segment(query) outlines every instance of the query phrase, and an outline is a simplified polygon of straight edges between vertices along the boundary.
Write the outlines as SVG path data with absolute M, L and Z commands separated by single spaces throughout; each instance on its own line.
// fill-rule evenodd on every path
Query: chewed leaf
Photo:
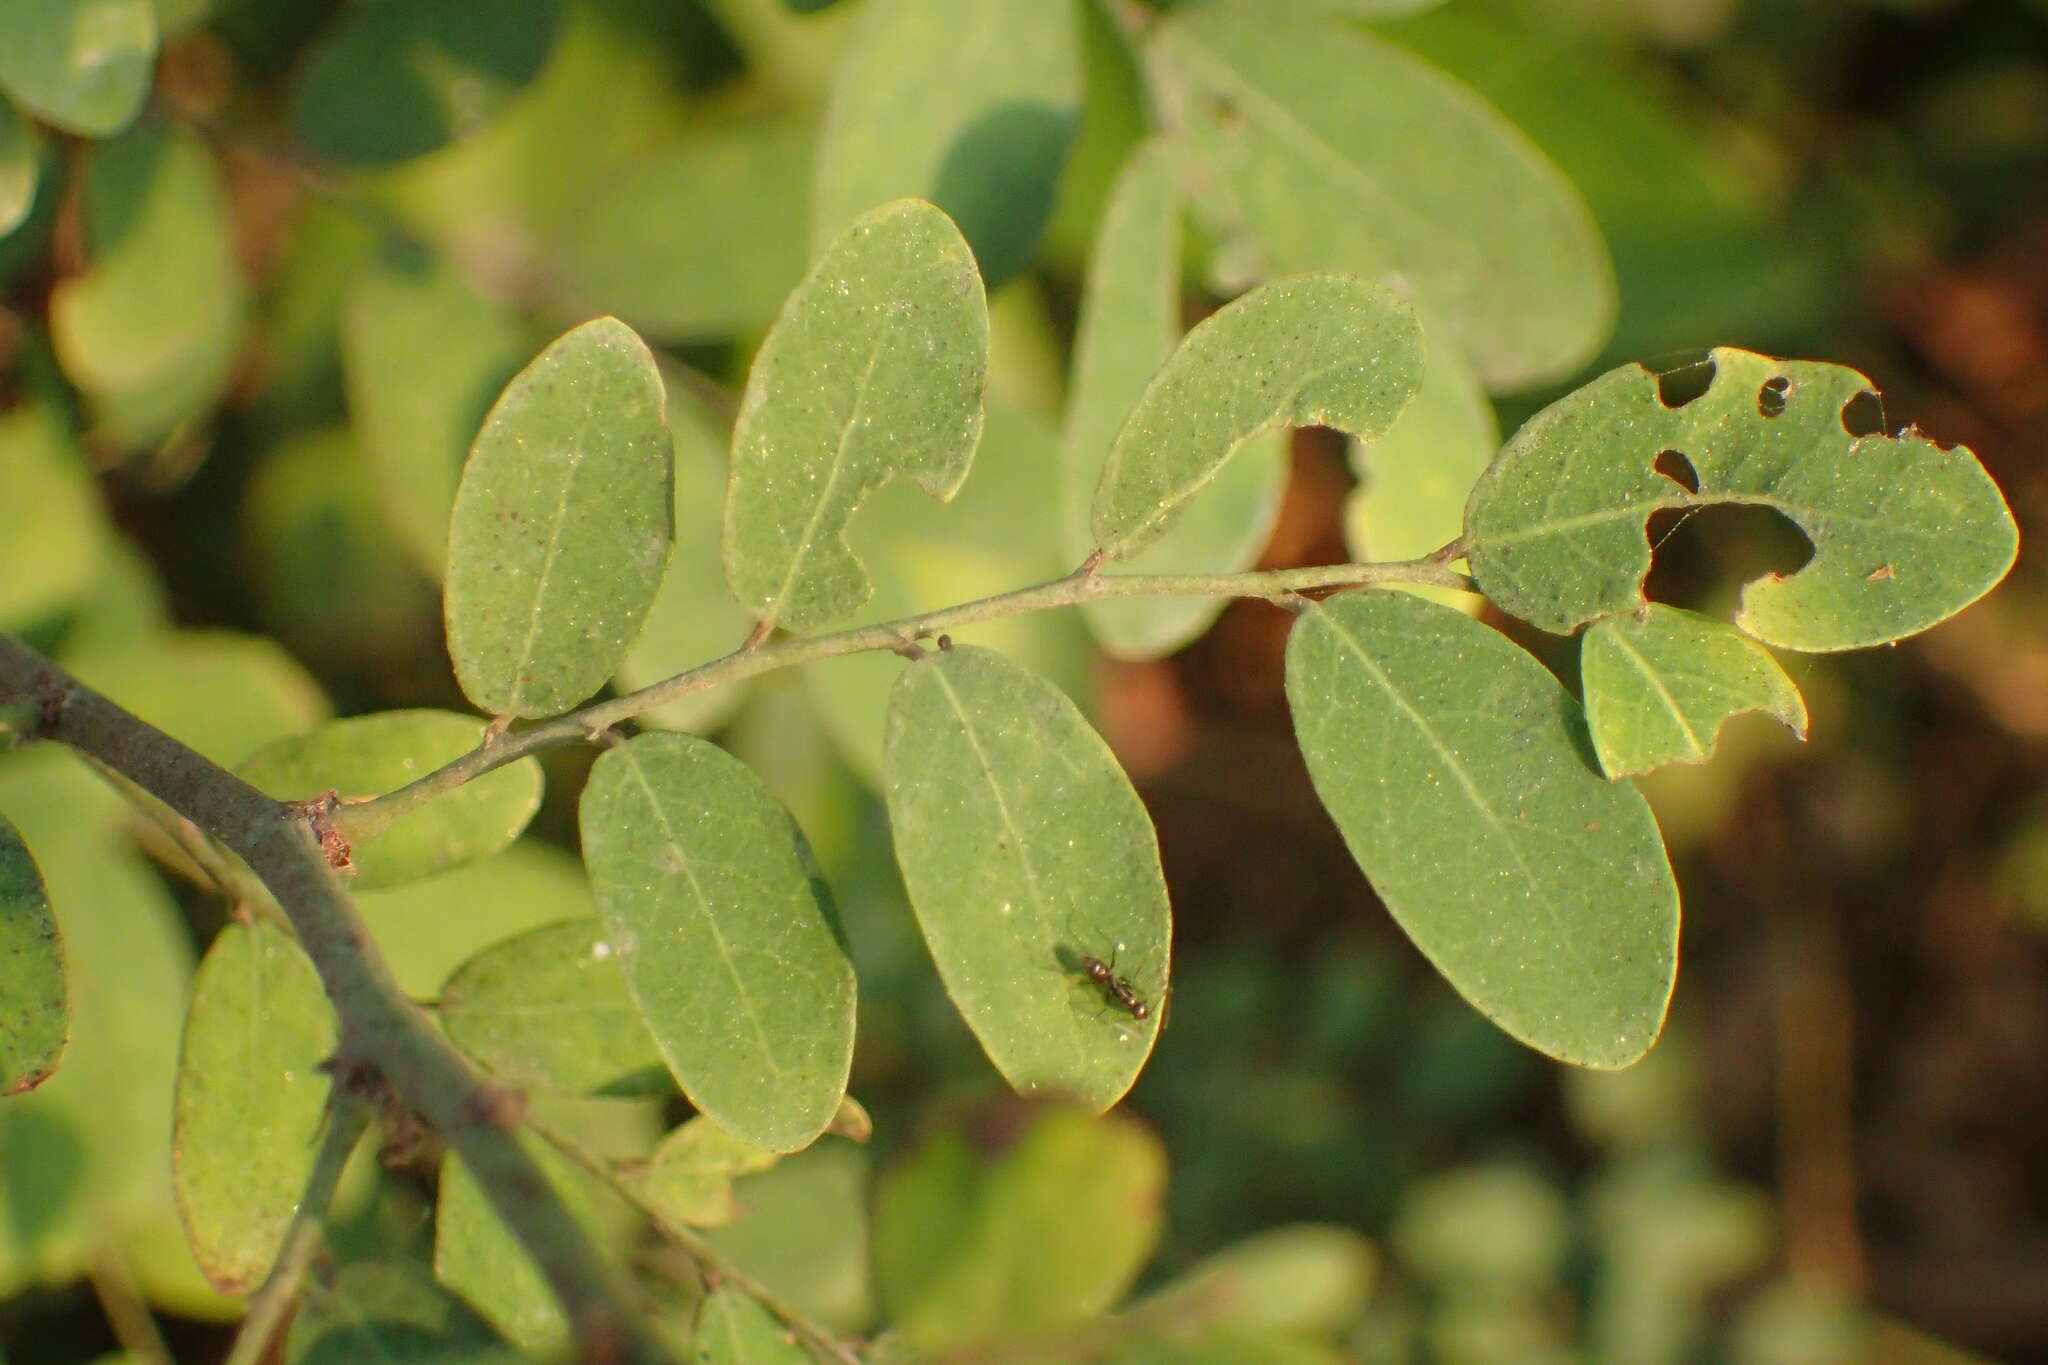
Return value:
M 1169 912 L 1153 827 L 1137 795 L 1106 745 L 1062 691 L 991 650 L 959 645 L 906 668 L 891 692 L 885 746 L 886 793 L 898 861 L 927 944 L 957 1007 L 1003 1076 L 1021 1093 L 1066 1095 L 1100 1110 L 1126 1093 L 1153 1047 L 1168 979 Z
M 484 736 L 484 724 L 471 716 L 431 710 L 407 710 L 353 717 L 269 744 L 236 765 L 239 777 L 281 801 L 315 798 L 332 789 L 343 799 L 385 794 L 478 747 Z M 338 807 L 333 818 L 352 843 L 357 889 L 374 889 L 417 880 L 497 852 L 515 840 L 539 807 L 543 777 L 538 761 L 529 757 L 500 768 L 433 801 L 384 828 L 371 831 L 351 823 L 348 804 Z
M 1736 714 L 1757 709 L 1775 716 L 1803 737 L 1808 717 L 1798 688 L 1763 647 L 1731 626 L 1669 607 L 1653 605 L 1641 616 L 1621 615 L 1602 619 L 1586 631 L 1581 647 L 1581 678 L 1589 727 L 1601 765 L 1611 778 L 1639 774 L 1672 762 L 1703 763 L 1711 754 L 1723 722 Z
M 1459 341 L 1490 388 L 1510 389 L 1569 374 L 1596 350 L 1613 323 L 1614 278 L 1598 228 L 1574 188 L 1523 132 L 1472 90 L 1409 51 L 1328 14 L 1302 13 L 1302 5 L 1182 5 L 1154 28 L 1148 48 L 1165 124 L 1193 162 L 1196 203 L 1213 225 L 1230 285 L 1301 270 L 1345 270 L 1400 283 L 1436 331 L 1440 325 Z
M 69 1033 L 69 1003 L 60 935 L 35 861 L 7 818 L 0 814 L 0 1001 L 5 1001 L 4 1013 L 0 1013 L 0 1096 L 17 1094 L 39 1085 L 54 1070 Z
M 872 586 L 843 538 L 858 503 L 884 482 L 906 477 L 940 500 L 950 499 L 965 478 L 980 432 L 989 325 L 979 275 L 965 241 L 946 215 L 926 202 L 899 199 L 860 216 L 836 239 L 786 304 L 755 360 L 734 432 L 723 536 L 727 581 L 740 602 L 764 621 L 802 630 L 846 614 L 867 600 Z
M 1252 436 L 1275 426 L 1325 425 L 1368 440 L 1385 431 L 1411 400 L 1421 379 L 1423 338 L 1413 311 L 1387 290 L 1366 280 L 1340 275 L 1310 275 L 1273 282 L 1236 299 L 1191 331 L 1146 388 L 1116 437 L 1095 496 L 1092 524 L 1096 542 L 1108 559 L 1126 560 L 1155 542 L 1183 515 L 1187 504 Z
M 1316 789 L 1354 856 L 1399 925 L 1465 998 L 1514 1037 L 1560 1060 L 1596 1067 L 1623 1067 L 1644 1055 L 1660 1031 L 1675 976 L 1679 909 L 1676 886 L 1649 806 L 1631 784 L 1603 780 L 1584 753 L 1579 708 L 1543 665 L 1495 631 L 1452 609 L 1399 592 L 1346 593 L 1305 611 L 1288 640 L 1286 687 L 1300 745 Z
M 330 1085 L 321 1065 L 335 1050 L 336 1022 L 315 970 L 297 944 L 282 930 L 262 923 L 231 923 L 220 933 L 198 969 L 178 1066 L 172 1174 L 181 1214 L 197 1260 L 211 1282 L 225 1293 L 248 1293 L 262 1283 L 281 1245 L 313 1166 Z
M 445 602 L 450 651 L 462 689 L 477 706 L 495 715 L 555 715 L 596 692 L 616 669 L 650 607 L 670 551 L 672 532 L 672 450 L 665 417 L 665 391 L 647 346 L 617 319 L 600 318 L 566 333 L 509 383 L 478 436 L 465 466 L 451 521 Z
M 1617 368 L 1539 412 L 1512 438 L 1473 490 L 1466 514 L 1469 560 L 1481 588 L 1502 609 L 1545 630 L 1564 634 L 1597 617 L 1640 609 L 1651 556 L 1645 521 L 1654 510 L 1730 502 L 1772 507 L 1797 523 L 1814 545 L 1813 559 L 1790 577 L 1769 576 L 1746 587 L 1737 624 L 1765 643 L 1808 652 L 1845 650 L 1895 640 L 1925 629 L 1967 606 L 2001 580 L 2017 553 L 2017 531 L 2002 495 L 1968 449 L 1944 449 L 1919 433 L 1852 435 L 1846 424 L 1852 404 L 1875 397 L 1865 376 L 1834 364 L 1782 361 L 1727 347 L 1713 351 L 1715 374 L 1706 392 L 1674 409 L 1663 405 L 1656 376 L 1637 364 Z M 1698 483 L 1695 493 L 1657 467 L 1666 451 L 1685 456 Z
M 794 822 L 748 767 L 708 741 L 678 733 L 646 733 L 599 757 L 581 801 L 580 817 L 586 862 L 606 935 L 658 1048 L 691 1102 L 735 1135 L 779 1151 L 797 1150 L 818 1137 L 837 1110 L 851 1062 L 855 980 L 822 884 Z

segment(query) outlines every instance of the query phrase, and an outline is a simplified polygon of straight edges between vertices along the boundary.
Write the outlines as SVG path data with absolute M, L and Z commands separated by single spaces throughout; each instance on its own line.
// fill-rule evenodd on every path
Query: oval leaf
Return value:
M 992 651 L 961 645 L 906 668 L 890 695 L 884 762 L 887 798 L 897 857 L 923 933 L 953 1001 L 1000 1072 L 1020 1093 L 1064 1095 L 1100 1110 L 1118 1101 L 1151 1053 L 1168 984 L 1170 916 L 1153 827 L 1134 789 L 1106 745 L 1063 692 Z M 1112 967 L 1144 1018 L 1089 976 L 1090 959 Z
M 802 1148 L 818 1136 L 839 1106 L 850 1064 L 854 1016 L 854 979 L 826 893 L 798 829 L 749 768 L 709 742 L 683 734 L 648 734 L 608 751 L 597 760 L 581 801 L 583 848 L 601 918 L 650 1032 L 690 1101 L 733 1134 L 782 1152 Z
M 269 744 L 238 765 L 239 777 L 280 800 L 304 800 L 334 790 L 345 800 L 388 793 L 477 748 L 486 728 L 474 718 L 450 712 L 413 710 L 380 713 L 332 722 L 315 731 Z M 539 807 L 543 777 L 537 760 L 528 758 L 499 768 L 374 831 L 351 822 L 346 804 L 334 813 L 335 824 L 352 840 L 359 889 L 373 889 L 416 880 L 497 852 L 515 840 Z
M 85 174 L 85 204 L 90 270 L 59 282 L 51 297 L 51 336 L 66 373 L 92 397 L 95 423 L 105 437 L 128 448 L 155 444 L 182 424 L 208 412 L 230 380 L 246 317 L 247 287 L 234 253 L 235 235 L 225 188 L 210 150 L 194 133 L 149 122 L 95 148 Z
M 1675 884 L 1649 807 L 1631 785 L 1606 782 L 1589 764 L 1578 707 L 1546 669 L 1498 633 L 1447 607 L 1396 592 L 1347 593 L 1305 611 L 1291 633 L 1287 654 L 1287 691 L 1299 741 L 1317 791 L 1362 869 L 1401 927 L 1466 999 L 1514 1037 L 1560 1060 L 1596 1067 L 1622 1067 L 1644 1055 L 1660 1031 L 1675 976 L 1679 905 Z
M 1089 503 L 1118 430 L 1180 338 L 1180 212 L 1172 168 L 1163 146 L 1155 141 L 1135 149 L 1118 178 L 1093 245 L 1078 320 L 1062 461 L 1065 540 L 1072 563 L 1094 550 Z M 1190 516 L 1129 564 L 1134 572 L 1217 573 L 1249 568 L 1270 534 L 1287 470 L 1285 436 L 1276 432 L 1261 448 L 1225 462 L 1207 496 L 1193 502 Z M 1107 651 L 1121 658 L 1154 658 L 1169 653 L 1204 632 L 1227 603 L 1222 597 L 1156 598 L 1086 601 L 1082 614 Z
M 407 0 L 352 7 L 322 42 L 295 82 L 291 119 L 294 136 L 317 155 L 343 164 L 372 164 L 416 157 L 477 129 L 539 72 L 553 42 L 560 0 L 504 0 L 481 9 L 465 0 Z
M 1645 524 L 1652 511 L 1729 502 L 1771 507 L 1796 522 L 1814 544 L 1814 559 L 1789 577 L 1769 576 L 1746 587 L 1736 624 L 1767 644 L 1811 653 L 1886 643 L 1925 629 L 1974 601 L 2002 579 L 2017 554 L 2017 530 L 1999 490 L 1967 448 L 1944 449 L 1916 431 L 1855 437 L 1843 425 L 1850 404 L 1876 398 L 1868 380 L 1856 371 L 1824 363 L 1780 361 L 1730 347 L 1713 351 L 1715 374 L 1706 392 L 1674 409 L 1663 405 L 1656 376 L 1637 364 L 1614 369 L 1536 414 L 1518 431 L 1472 491 L 1466 515 L 1471 567 L 1483 591 L 1502 609 L 1542 629 L 1564 634 L 1602 615 L 1637 610 L 1652 557 Z M 1696 476 L 1697 493 L 1657 470 L 1657 459 L 1666 450 L 1683 453 Z
M 104 138 L 125 128 L 139 111 L 154 73 L 158 36 L 156 14 L 150 0 L 11 0 L 0 7 L 0 88 L 36 116 L 69 132 L 92 138 Z
M 1747 710 L 1772 714 L 1803 738 L 1807 727 L 1807 711 L 1798 688 L 1764 648 L 1732 626 L 1654 603 L 1640 615 L 1607 617 L 1586 630 L 1581 646 L 1581 682 L 1591 737 L 1603 768 L 1612 779 L 1647 772 L 1671 762 L 1702 763 L 1710 757 L 1724 721 Z
M 24 403 L 0 416 L 0 541 L 0 625 L 13 630 L 35 626 L 99 599 L 95 580 L 103 570 L 103 552 L 109 539 L 89 465 L 57 411 L 40 403 Z
M 566 333 L 511 381 L 486 420 L 463 472 L 450 525 L 446 610 L 450 648 L 460 683 L 472 702 L 494 715 L 547 716 L 562 712 L 602 687 L 625 654 L 658 588 L 672 542 L 672 457 L 662 382 L 645 344 L 617 319 L 601 318 Z
M 845 615 L 867 600 L 871 585 L 843 539 L 847 521 L 863 498 L 890 479 L 907 478 L 941 501 L 951 498 L 965 478 L 980 431 L 988 326 L 980 279 L 966 244 L 949 219 L 932 205 L 905 199 L 864 214 L 836 239 L 787 303 L 754 362 L 734 434 L 723 541 L 727 580 L 739 601 L 763 620 L 800 630 Z
M 1157 1139 L 1133 1121 L 1055 1109 L 1041 1113 L 1002 1155 L 984 1159 L 958 1130 L 945 1130 L 881 1180 L 876 1197 L 874 1249 L 877 1283 L 889 1319 L 907 1339 L 933 1352 L 987 1341 L 1015 1341 L 1102 1313 L 1121 1299 L 1158 1241 L 1166 1157 Z
M 513 1084 L 554 1093 L 617 1096 L 672 1093 L 672 1087 L 661 1055 L 640 1016 L 616 957 L 596 919 L 572 919 L 533 930 L 491 947 L 461 966 L 440 989 L 438 1015 L 451 1040 L 499 1077 Z
M 992 288 L 1027 265 L 1052 208 L 1055 190 L 1080 118 L 1082 71 L 1075 5 L 1041 0 L 874 0 L 868 7 L 838 68 L 821 135 L 813 197 L 813 242 L 820 248 L 857 214 L 883 201 L 908 196 L 931 200 L 958 222 Z
M 530 1352 L 557 1352 L 569 1341 L 569 1325 L 545 1278 L 515 1236 L 500 1219 L 468 1169 L 451 1150 L 441 1162 L 434 1235 L 434 1273 L 441 1283 L 460 1295 L 511 1342 Z M 556 1148 L 528 1134 L 520 1139 L 565 1207 L 596 1241 L 602 1235 L 602 1218 L 591 1179 Z
M 4 238 L 28 218 L 35 200 L 43 153 L 41 137 L 34 126 L 20 116 L 10 104 L 0 101 L 0 238 Z
M 15 1095 L 37 1086 L 54 1071 L 69 1034 L 69 1005 L 61 938 L 36 863 L 14 827 L 0 814 L 0 1002 L 0 1095 Z
M 198 969 L 178 1067 L 173 1174 L 179 1208 L 201 1269 L 221 1292 L 244 1295 L 260 1285 L 276 1256 L 314 1166 L 330 1085 L 320 1066 L 336 1049 L 336 1021 L 313 965 L 287 933 L 264 923 L 230 923 L 218 936 Z
M 1249 438 L 1269 427 L 1323 425 L 1369 440 L 1386 431 L 1414 396 L 1423 370 L 1422 334 L 1413 312 L 1386 290 L 1363 279 L 1323 274 L 1278 281 L 1244 295 L 1196 326 L 1153 378 L 1116 437 L 1096 493 L 1092 525 L 1097 544 L 1109 559 L 1125 560 L 1150 545 L 1178 520 L 1187 504 Z
M 1606 252 L 1590 214 L 1568 182 L 1525 136 L 1479 96 L 1420 58 L 1347 24 L 1325 17 L 1227 5 L 1186 7 L 1157 28 L 1151 51 L 1170 126 L 1194 162 L 1228 255 L 1248 278 L 1306 270 L 1346 270 L 1405 283 L 1428 318 L 1448 326 L 1492 388 L 1515 388 L 1569 373 L 1592 355 L 1613 325 L 1616 293 Z

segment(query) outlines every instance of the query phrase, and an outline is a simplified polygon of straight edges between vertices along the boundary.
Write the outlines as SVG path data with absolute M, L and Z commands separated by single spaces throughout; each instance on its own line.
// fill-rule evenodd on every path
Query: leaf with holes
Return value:
M 643 1021 L 600 923 L 587 917 L 547 925 L 493 945 L 455 970 L 439 993 L 438 1016 L 452 1041 L 508 1083 L 547 1092 L 578 1095 L 671 1094 L 672 1088 L 663 1060 Z
M 1637 364 L 1611 371 L 1539 412 L 1510 440 L 1473 490 L 1465 515 L 1471 568 L 1482 590 L 1502 609 L 1545 630 L 1564 634 L 1597 617 L 1640 609 L 1651 556 L 1645 521 L 1654 511 L 1729 502 L 1774 508 L 1795 522 L 1814 544 L 1814 558 L 1791 576 L 1771 575 L 1746 586 L 1736 624 L 1764 643 L 1811 653 L 1844 650 L 1901 639 L 1947 618 L 1986 592 L 2003 577 L 2017 554 L 2017 531 L 2000 491 L 1967 448 L 1944 449 L 1914 430 L 1853 436 L 1844 422 L 1853 404 L 1875 404 L 1870 382 L 1854 370 L 1824 363 L 1783 361 L 1722 347 L 1713 352 L 1715 374 L 1705 393 L 1675 408 L 1664 406 L 1656 376 Z M 1685 455 L 1698 481 L 1695 493 L 1658 470 L 1658 457 L 1668 450 Z
M 429 710 L 381 712 L 332 722 L 308 733 L 273 742 L 241 762 L 235 771 L 245 781 L 278 799 L 305 800 L 333 790 L 346 800 L 388 793 L 477 748 L 485 726 L 472 716 Z M 518 837 L 540 805 L 542 776 L 538 761 L 529 757 L 497 769 L 436 799 L 390 824 L 373 828 L 352 821 L 350 805 L 343 804 L 331 814 L 336 825 L 352 841 L 357 889 L 375 889 L 414 881 L 500 851 Z
M 1428 320 L 1456 338 L 1491 388 L 1522 387 L 1567 374 L 1587 360 L 1608 334 L 1616 308 L 1612 271 L 1597 226 L 1572 186 L 1524 134 L 1475 92 L 1410 52 L 1330 15 L 1279 13 L 1284 7 L 1215 4 L 1181 7 L 1154 28 L 1148 51 L 1166 126 L 1195 167 L 1196 201 L 1220 239 L 1217 268 L 1235 288 L 1249 280 L 1304 270 L 1346 270 L 1401 284 Z
M 245 1295 L 262 1283 L 278 1253 L 314 1165 L 330 1087 L 322 1065 L 336 1049 L 337 1024 L 314 968 L 295 942 L 280 929 L 260 923 L 230 923 L 216 938 L 197 972 L 178 1065 L 172 1174 L 181 1214 L 200 1267 L 218 1290 Z
M 954 1002 L 1004 1078 L 1021 1093 L 1063 1095 L 1101 1110 L 1125 1094 L 1151 1052 L 1167 987 L 1170 917 L 1154 831 L 1141 802 L 1107 746 L 1063 692 L 992 651 L 960 645 L 904 669 L 890 696 L 885 745 L 885 785 L 897 856 L 925 939 Z M 1145 1016 L 1111 997 L 1121 977 Z M 1110 984 L 1090 979 L 1089 958 L 1111 967 Z
M 1763 646 L 1729 625 L 1654 603 L 1641 614 L 1606 617 L 1586 630 L 1581 646 L 1581 682 L 1591 737 L 1603 768 L 1611 778 L 1644 773 L 1669 763 L 1702 763 L 1710 757 L 1724 721 L 1747 710 L 1773 714 L 1803 739 L 1807 723 L 1806 707 L 1797 687 Z
M 931 204 L 902 199 L 863 214 L 835 240 L 787 303 L 756 358 L 735 428 L 723 536 L 727 580 L 738 600 L 762 620 L 801 630 L 842 616 L 866 602 L 872 587 L 843 539 L 848 521 L 867 494 L 892 479 L 906 478 L 943 502 L 964 482 L 979 434 L 989 322 L 972 254 L 951 221 Z
M 870 0 L 840 61 L 821 132 L 812 202 L 814 241 L 820 246 L 859 213 L 887 200 L 909 195 L 933 201 L 957 222 L 992 288 L 1027 266 L 1052 206 L 1068 150 L 1080 121 L 1083 85 L 1076 5 L 1038 0 Z
M 750 768 L 707 741 L 679 733 L 646 733 L 598 758 L 581 801 L 582 844 L 601 918 L 647 1027 L 689 1100 L 733 1134 L 781 1152 L 801 1149 L 821 1133 L 838 1108 L 851 1062 L 855 980 L 827 893 L 799 829 Z
M 1155 141 L 1136 148 L 1119 176 L 1094 241 L 1078 321 L 1062 458 L 1063 524 L 1070 563 L 1078 563 L 1095 548 L 1089 505 L 1118 430 L 1180 338 L 1181 211 L 1165 146 Z M 1249 569 L 1271 533 L 1287 471 L 1285 432 L 1276 430 L 1225 462 L 1202 497 L 1192 500 L 1188 515 L 1149 549 L 1127 562 L 1132 572 L 1215 573 Z M 1226 599 L 1155 597 L 1082 603 L 1082 614 L 1105 649 L 1119 657 L 1140 659 L 1164 656 L 1201 634 L 1220 615 Z
M 1363 439 L 1374 439 L 1390 427 L 1418 390 L 1423 364 L 1422 332 L 1412 310 L 1384 288 L 1359 278 L 1313 274 L 1276 281 L 1240 297 L 1194 328 L 1154 376 L 1117 434 L 1095 495 L 1092 526 L 1097 544 L 1109 559 L 1126 560 L 1158 541 L 1249 438 L 1275 426 L 1329 426 Z
M 672 449 L 665 417 L 665 391 L 651 355 L 635 333 L 614 318 L 600 318 L 566 333 L 509 383 L 479 433 L 462 476 L 450 525 L 446 596 L 449 647 L 462 688 L 473 703 L 494 715 L 555 715 L 596 692 L 615 671 L 649 609 L 670 553 L 672 534 Z
M 55 1068 L 69 1033 L 69 1004 L 61 939 L 36 862 L 12 825 L 0 814 L 0 999 L 5 1001 L 5 1014 L 0 1016 L 0 1095 L 15 1095 L 38 1086 Z
M 1541 664 L 1495 631 L 1454 610 L 1401 592 L 1349 592 L 1306 610 L 1294 626 L 1287 649 L 1286 690 L 1311 779 L 1357 861 L 1398 923 L 1461 994 L 1508 1033 L 1557 1059 L 1595 1067 L 1622 1067 L 1640 1058 L 1657 1039 L 1675 977 L 1679 904 L 1668 860 L 1648 805 L 1631 784 L 1609 782 L 1593 767 L 1578 706 Z

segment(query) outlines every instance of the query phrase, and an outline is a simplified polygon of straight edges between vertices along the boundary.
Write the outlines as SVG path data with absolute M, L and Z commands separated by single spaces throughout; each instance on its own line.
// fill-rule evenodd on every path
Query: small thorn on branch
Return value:
M 332 813 L 342 802 L 337 790 L 331 789 L 319 796 L 303 801 L 283 803 L 288 817 L 303 820 L 314 835 L 329 866 L 346 875 L 354 875 L 357 869 L 352 861 L 352 845 L 333 822 Z
M 763 619 L 757 623 L 741 647 L 743 653 L 752 651 L 767 641 L 776 627 L 772 619 Z

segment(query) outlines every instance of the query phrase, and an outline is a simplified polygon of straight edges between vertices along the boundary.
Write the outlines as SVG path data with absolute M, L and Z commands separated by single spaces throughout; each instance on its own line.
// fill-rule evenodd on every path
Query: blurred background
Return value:
M 2020 565 L 1988 600 L 1899 649 L 1785 661 L 1813 711 L 1809 743 L 1756 716 L 1729 726 L 1713 764 L 1647 780 L 1686 898 L 1682 969 L 1668 1035 L 1644 1064 L 1614 1075 L 1558 1068 L 1494 1031 L 1444 986 L 1385 917 L 1307 785 L 1281 695 L 1282 613 L 1243 603 L 1171 658 L 1110 663 L 1071 614 L 1009 622 L 981 637 L 1060 681 L 1097 717 L 1156 817 L 1178 925 L 1168 1026 L 1126 1109 L 1157 1131 L 1171 1162 L 1157 1281 L 1244 1235 L 1299 1219 L 1353 1227 L 1376 1247 L 1376 1284 L 1339 1339 L 1361 1362 L 2048 1360 L 2048 577 L 2030 536 L 2048 528 L 2048 5 L 2007 0 L 1454 0 L 1373 25 L 1481 92 L 1553 159 L 1584 196 L 1612 252 L 1621 308 L 1611 339 L 1573 382 L 1633 358 L 1675 371 L 1717 343 L 1856 366 L 1884 392 L 1885 419 L 1976 450 L 2022 523 Z M 620 682 L 633 687 L 726 650 L 746 632 L 716 572 L 718 458 L 750 353 L 808 259 L 807 199 L 820 112 L 861 0 L 506 0 L 487 8 L 294 0 L 156 0 L 162 46 L 142 122 L 106 143 L 0 127 L 0 203 L 22 207 L 0 250 L 0 621 L 139 713 L 224 763 L 331 714 L 462 703 L 443 650 L 436 578 L 454 465 L 497 387 L 550 336 L 595 312 L 617 311 L 673 361 L 680 520 L 671 588 Z M 133 1317 L 151 1304 L 176 1359 L 216 1359 L 227 1330 L 182 1247 L 163 1168 L 171 1068 L 190 966 L 224 909 L 146 856 L 120 800 L 62 753 L 0 754 L 0 804 L 35 848 L 65 919 L 82 1012 L 59 1079 L 0 1108 L 0 1352 L 9 1362 L 78 1361 L 134 1343 Z M 869 1326 L 860 1189 L 920 1132 L 995 1080 L 939 988 L 896 879 L 874 784 L 890 659 L 856 658 L 705 699 L 661 721 L 709 732 L 760 769 L 811 835 L 848 921 L 864 997 L 853 1087 L 877 1122 L 868 1149 L 832 1141 L 754 1182 L 732 1245 L 848 1331 Z M 1054 521 L 1064 377 L 1088 246 L 1109 180 L 1145 116 L 1095 32 L 1081 129 L 1035 258 L 996 291 L 986 469 L 943 511 L 891 487 L 859 519 L 883 615 L 1040 580 L 1073 567 L 1043 533 Z M 474 948 L 589 905 L 572 848 L 583 753 L 551 754 L 547 805 L 527 838 L 483 864 L 361 899 L 404 984 L 425 997 Z M 1741 581 L 1802 558 L 1781 520 L 1725 510 L 1658 527 L 1657 600 L 1724 611 Z M 1349 559 L 1355 472 L 1340 442 L 1302 432 L 1263 566 Z M 354 1236 L 421 1236 L 423 1195 L 365 1203 Z M 1494 397 L 1502 432 L 1568 386 Z M 1516 634 L 1569 679 L 1565 642 Z M 1190 318 L 1216 301 L 1190 276 Z

